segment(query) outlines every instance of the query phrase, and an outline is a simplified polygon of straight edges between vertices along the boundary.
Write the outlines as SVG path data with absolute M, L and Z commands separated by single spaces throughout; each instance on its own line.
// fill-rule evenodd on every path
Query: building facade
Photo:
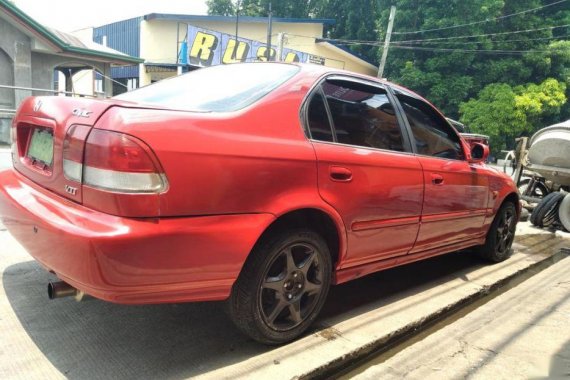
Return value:
M 110 95 L 112 90 L 111 69 L 113 65 L 131 65 L 140 63 L 142 60 L 97 44 L 89 40 L 83 41 L 75 36 L 49 28 L 36 22 L 12 3 L 6 0 L 0 0 L 0 142 L 9 142 L 9 132 L 12 118 L 17 107 L 25 97 L 33 95 L 57 95 L 60 88 L 64 94 L 94 95 L 80 93 L 74 86 L 73 78 L 80 72 L 97 72 L 103 78 L 100 89 L 103 95 Z
M 236 17 L 161 14 L 153 13 L 144 16 L 121 21 L 98 27 L 93 29 L 93 41 L 130 55 L 144 59 L 144 63 L 127 67 L 111 68 L 112 78 L 118 82 L 114 84 L 114 94 L 145 85 L 175 75 L 179 72 L 217 64 L 240 62 L 248 62 L 267 59 L 267 42 L 268 18 L 260 17 L 240 17 L 237 26 L 238 38 L 236 43 Z M 277 60 L 315 63 L 370 75 L 376 75 L 377 67 L 351 52 L 322 38 L 326 25 L 335 24 L 333 19 L 305 19 L 273 18 L 271 34 L 270 60 Z

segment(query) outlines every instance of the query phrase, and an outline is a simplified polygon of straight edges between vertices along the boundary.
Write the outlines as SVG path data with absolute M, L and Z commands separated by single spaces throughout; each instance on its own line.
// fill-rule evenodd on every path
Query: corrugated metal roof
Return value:
M 140 57 L 140 22 L 143 17 L 138 17 L 129 19 L 101 26 L 93 29 L 93 40 L 99 44 L 103 44 L 103 36 L 107 36 L 107 46 L 111 48 L 126 54 L 137 57 Z
M 235 23 L 236 17 L 234 16 L 223 16 L 201 15 L 188 15 L 172 14 L 152 13 L 144 16 L 144 20 L 162 19 L 166 20 L 187 21 L 198 21 L 227 22 Z M 285 18 L 273 17 L 271 21 L 281 23 L 308 23 L 330 25 L 334 25 L 337 21 L 333 19 L 289 18 Z M 239 18 L 240 22 L 259 23 L 267 23 L 269 18 L 263 17 L 241 16 Z

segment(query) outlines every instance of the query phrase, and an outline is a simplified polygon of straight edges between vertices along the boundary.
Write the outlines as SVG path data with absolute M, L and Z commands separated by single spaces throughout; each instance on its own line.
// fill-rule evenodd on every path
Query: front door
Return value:
M 481 237 L 488 199 L 488 178 L 480 165 L 468 163 L 458 135 L 436 109 L 422 99 L 404 90 L 393 89 L 398 101 L 403 110 L 410 128 L 418 157 L 424 173 L 425 195 L 419 235 L 412 253 L 441 247 L 459 242 Z
M 423 174 L 418 158 L 410 152 L 410 143 L 395 112 L 390 96 L 380 84 L 336 76 L 329 78 L 316 88 L 308 103 L 307 124 L 317 158 L 319 191 L 322 198 L 336 209 L 343 219 L 347 230 L 348 253 L 342 264 L 343 269 L 408 253 L 417 238 L 423 198 Z

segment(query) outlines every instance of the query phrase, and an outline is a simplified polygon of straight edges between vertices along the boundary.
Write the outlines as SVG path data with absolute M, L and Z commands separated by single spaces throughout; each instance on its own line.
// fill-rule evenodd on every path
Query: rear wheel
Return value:
M 230 316 L 238 328 L 254 339 L 265 344 L 280 344 L 293 340 L 303 333 L 316 318 L 323 305 L 329 290 L 331 279 L 331 260 L 329 250 L 323 238 L 311 230 L 300 229 L 289 231 L 283 231 L 272 233 L 261 241 L 252 252 L 233 288 L 229 303 Z
M 495 263 L 503 261 L 510 257 L 512 253 L 511 247 L 514 240 L 517 221 L 517 215 L 515 205 L 511 202 L 506 202 L 500 208 L 487 234 L 486 240 L 484 245 L 477 247 L 478 254 L 484 259 Z

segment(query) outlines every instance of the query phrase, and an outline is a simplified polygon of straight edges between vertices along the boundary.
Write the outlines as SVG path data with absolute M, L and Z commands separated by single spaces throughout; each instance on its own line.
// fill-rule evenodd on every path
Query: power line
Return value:
M 503 32 L 492 33 L 473 35 L 456 36 L 448 37 L 444 37 L 425 39 L 408 40 L 394 41 L 393 43 L 413 42 L 434 41 L 454 39 L 469 38 L 481 37 L 488 36 L 502 35 L 523 33 L 530 32 L 545 30 L 551 30 L 570 26 L 570 24 L 566 24 L 564 25 L 532 29 Z
M 488 53 L 507 54 L 540 53 L 551 53 L 558 49 L 550 50 L 516 50 L 494 49 L 467 49 L 447 48 L 429 47 L 411 46 L 399 45 L 391 45 L 391 47 L 408 50 L 438 51 L 449 52 L 470 52 L 468 53 L 477 52 Z M 343 43 L 342 45 L 348 46 L 357 45 L 367 45 L 378 46 L 381 44 L 378 42 L 362 43 L 356 43 Z
M 532 29 L 503 32 L 483 34 L 458 36 L 423 39 L 408 40 L 392 41 L 391 44 L 410 43 L 429 41 L 437 41 L 453 39 L 470 38 L 500 35 L 517 34 L 545 30 L 551 30 L 570 26 L 570 24 L 565 24 L 563 25 Z M 361 40 L 337 39 L 302 35 L 286 33 L 287 36 L 292 36 L 297 37 L 308 38 L 323 41 L 344 44 L 359 44 L 377 46 L 383 44 L 377 41 Z
M 504 55 L 508 54 L 515 54 L 538 53 L 551 53 L 553 50 L 511 50 L 489 49 L 464 49 L 442 48 L 414 47 L 408 46 L 400 46 L 396 45 L 391 47 L 393 48 L 409 50 L 418 50 L 440 52 L 449 52 L 472 53 L 500 54 Z
M 530 41 L 545 40 L 550 40 L 561 39 L 566 37 L 570 37 L 570 33 L 566 35 L 548 37 L 536 38 L 522 39 L 508 40 L 504 40 L 500 41 L 496 40 L 485 41 L 485 42 L 500 43 L 524 42 Z M 465 44 L 483 43 L 479 41 L 462 42 L 458 41 L 424 41 L 428 44 Z M 401 42 L 394 42 L 393 45 L 399 45 Z M 419 43 L 418 41 L 414 43 Z
M 453 29 L 468 26 L 474 25 L 500 20 L 511 17 L 523 14 L 532 12 L 548 7 L 562 3 L 568 0 L 560 0 L 555 2 L 542 6 L 536 8 L 530 9 L 494 18 L 452 26 L 438 28 L 428 29 L 406 32 L 393 32 L 393 34 L 397 35 L 416 34 L 420 33 L 436 31 Z

